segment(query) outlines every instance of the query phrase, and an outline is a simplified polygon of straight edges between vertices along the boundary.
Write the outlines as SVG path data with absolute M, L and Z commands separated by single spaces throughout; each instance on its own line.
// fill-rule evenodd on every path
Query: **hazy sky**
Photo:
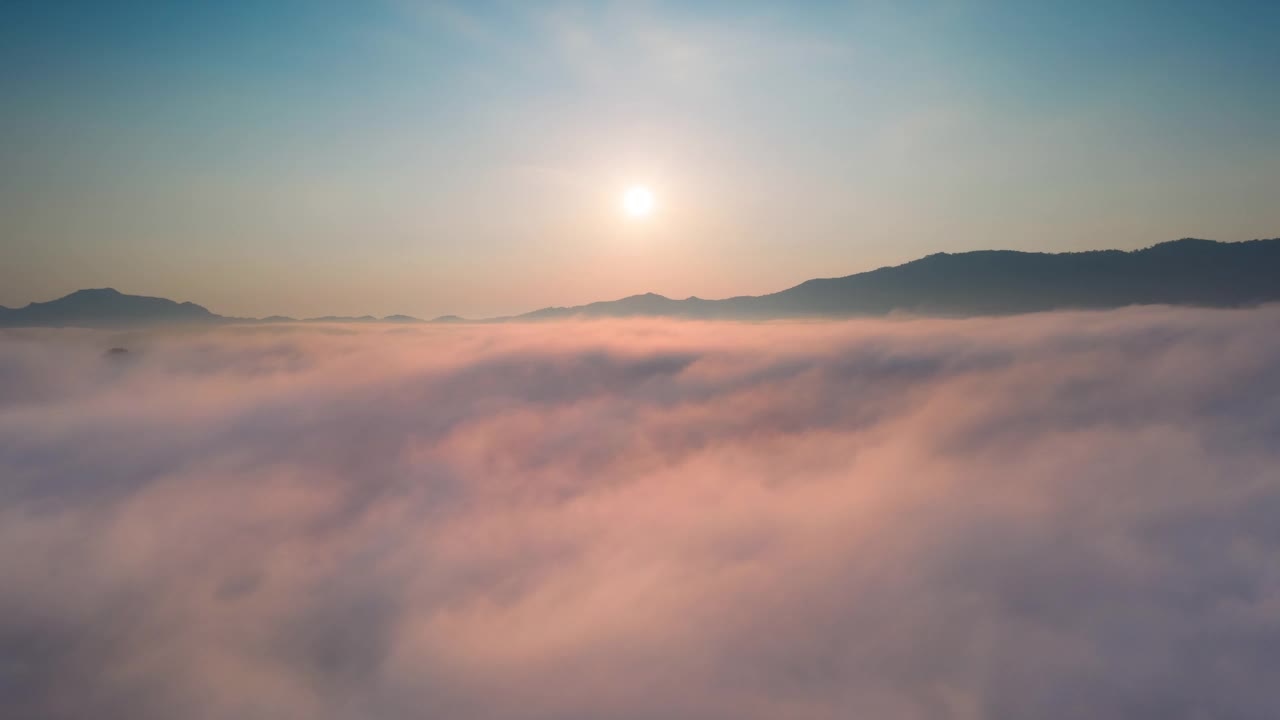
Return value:
M 814 276 L 843 275 L 936 252 L 994 247 L 1039 250 L 1138 247 L 1184 236 L 1237 240 L 1280 235 L 1280 2 L 966 2 L 440 2 L 404 1 L 52 2 L 5 2 L 0 31 L 0 302 L 11 307 L 97 286 L 195 301 L 223 314 L 497 314 L 651 292 L 712 297 L 777 290 Z M 653 187 L 659 208 L 647 221 L 628 220 L 618 209 L 619 195 L 637 181 Z

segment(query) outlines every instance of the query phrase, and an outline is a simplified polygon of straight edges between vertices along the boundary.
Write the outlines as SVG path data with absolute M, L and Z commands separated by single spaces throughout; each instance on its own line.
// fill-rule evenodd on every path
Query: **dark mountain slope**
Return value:
M 200 322 L 219 322 L 227 319 L 212 313 L 203 307 L 189 302 L 179 303 L 162 298 L 127 295 L 110 288 L 81 290 L 52 301 L 40 303 L 33 302 L 22 308 L 8 309 L 0 315 L 0 326 L 56 327 L 67 326 L 90 327 L 126 327 L 139 325 Z
M 815 279 L 770 295 L 712 300 L 695 298 L 676 300 L 651 293 L 575 307 L 549 307 L 505 320 L 544 320 L 577 317 L 625 317 L 646 316 L 747 319 L 880 315 L 897 312 L 937 316 L 993 315 L 1064 309 L 1098 309 L 1140 304 L 1160 304 L 1228 307 L 1280 301 L 1280 239 L 1227 243 L 1186 238 L 1131 252 L 1110 250 L 1055 254 L 1008 251 L 979 251 L 954 254 L 939 253 L 901 265 L 838 278 Z M 278 316 L 259 321 L 219 316 L 194 303 L 178 303 L 161 298 L 124 295 L 113 289 L 82 290 L 56 300 L 15 309 L 0 308 L 0 327 L 41 326 L 125 327 L 153 324 L 296 321 Z M 422 322 L 409 316 L 362 317 L 330 316 L 301 322 Z M 464 319 L 445 315 L 432 322 L 460 322 Z
M 629 316 L 642 315 L 723 318 L 819 317 L 873 315 L 900 312 L 940 316 L 1004 314 L 1075 308 L 1108 308 L 1139 304 L 1165 304 L 1228 307 L 1280 300 L 1280 239 L 1227 243 L 1186 238 L 1131 252 L 1112 250 L 1057 254 L 1008 251 L 979 251 L 956 254 L 939 253 L 898 266 L 837 278 L 811 280 L 774 294 L 713 301 L 697 299 L 675 300 L 651 294 L 569 308 L 548 308 L 518 317 L 525 320 L 577 316 Z

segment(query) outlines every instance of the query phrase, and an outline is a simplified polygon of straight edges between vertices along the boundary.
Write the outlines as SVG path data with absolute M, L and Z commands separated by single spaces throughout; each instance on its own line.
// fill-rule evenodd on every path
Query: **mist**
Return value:
M 285 325 L 146 332 L 0 330 L 0 704 L 9 718 L 780 718 L 1098 718 L 1272 718 L 1280 698 L 1280 310 L 1280 306 L 1244 310 L 1140 309 L 963 320 L 898 319 L 754 324 L 632 319 L 509 325 Z

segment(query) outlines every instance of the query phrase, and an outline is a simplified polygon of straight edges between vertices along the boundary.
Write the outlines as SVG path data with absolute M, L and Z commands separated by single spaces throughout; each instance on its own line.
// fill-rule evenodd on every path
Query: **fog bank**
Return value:
M 666 718 L 1043 718 L 1272 718 L 1280 699 L 1280 307 L 1233 311 L 1146 309 L 969 320 L 874 320 L 831 323 L 729 324 L 639 320 L 503 326 L 270 326 L 156 334 L 55 330 L 0 331 L 0 707 L 12 718 Z

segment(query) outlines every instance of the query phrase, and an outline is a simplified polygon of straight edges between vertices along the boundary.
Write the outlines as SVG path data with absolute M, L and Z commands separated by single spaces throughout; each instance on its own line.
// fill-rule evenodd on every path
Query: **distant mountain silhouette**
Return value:
M 1160 304 L 1226 307 L 1280 300 L 1280 239 L 1227 243 L 1185 238 L 1130 252 L 1111 250 L 1054 254 L 1010 251 L 978 251 L 955 254 L 939 253 L 905 264 L 839 278 L 810 280 L 775 294 L 708 300 L 693 297 L 680 301 L 652 293 L 568 308 L 549 307 L 516 317 L 531 320 L 573 317 L 673 316 L 677 317 L 758 319 L 796 317 L 839 317 L 886 314 L 896 312 L 935 316 L 996 315 L 1062 309 L 1110 308 L 1141 304 Z
M 381 318 L 370 315 L 356 316 L 328 316 L 309 318 L 304 319 L 300 321 L 292 320 L 294 322 L 340 322 L 349 323 L 354 322 L 365 323 L 376 322 L 399 323 L 419 323 L 424 322 L 422 319 L 407 315 L 398 314 L 386 316 Z
M 326 323 L 339 322 L 347 323 L 354 322 L 375 322 L 379 319 L 370 315 L 362 316 L 326 316 L 311 318 L 306 318 L 300 322 L 307 322 Z
M 187 323 L 207 323 L 225 320 L 203 307 L 190 302 L 178 303 L 167 299 L 123 294 L 112 288 L 79 290 L 56 300 L 41 303 L 33 302 L 22 308 L 12 309 L 6 308 L 0 314 L 0 326 L 34 326 L 123 327 L 152 324 Z
M 1158 304 L 1232 307 L 1280 300 L 1280 238 L 1231 243 L 1194 239 L 1177 240 L 1134 251 L 1106 250 L 1056 254 L 1009 251 L 978 251 L 954 254 L 938 253 L 905 264 L 838 278 L 810 280 L 774 294 L 713 300 L 691 297 L 680 301 L 651 293 L 573 307 L 550 307 L 513 317 L 491 319 L 486 322 L 592 317 L 627 317 L 644 316 L 743 319 L 872 316 L 898 312 L 934 316 L 998 315 L 1061 309 L 1100 309 L 1142 304 Z M 178 303 L 161 298 L 126 295 L 109 288 L 78 291 L 59 299 L 15 309 L 0 307 L 0 326 L 128 327 L 148 324 L 262 322 L 423 322 L 408 316 L 329 316 L 298 321 L 280 316 L 257 320 L 223 317 L 192 303 Z M 430 322 L 467 322 L 459 316 L 445 315 Z
M 211 324 L 221 323 L 364 322 L 417 323 L 424 321 L 407 315 L 392 315 L 380 319 L 370 315 L 356 317 L 344 316 L 329 316 L 301 319 L 277 315 L 259 319 L 230 317 L 215 314 L 203 307 L 190 302 L 178 303 L 169 299 L 124 294 L 112 288 L 80 290 L 53 301 L 40 303 L 34 302 L 17 309 L 0 307 L 0 327 L 63 327 L 122 328 L 143 326 L 198 323 Z

